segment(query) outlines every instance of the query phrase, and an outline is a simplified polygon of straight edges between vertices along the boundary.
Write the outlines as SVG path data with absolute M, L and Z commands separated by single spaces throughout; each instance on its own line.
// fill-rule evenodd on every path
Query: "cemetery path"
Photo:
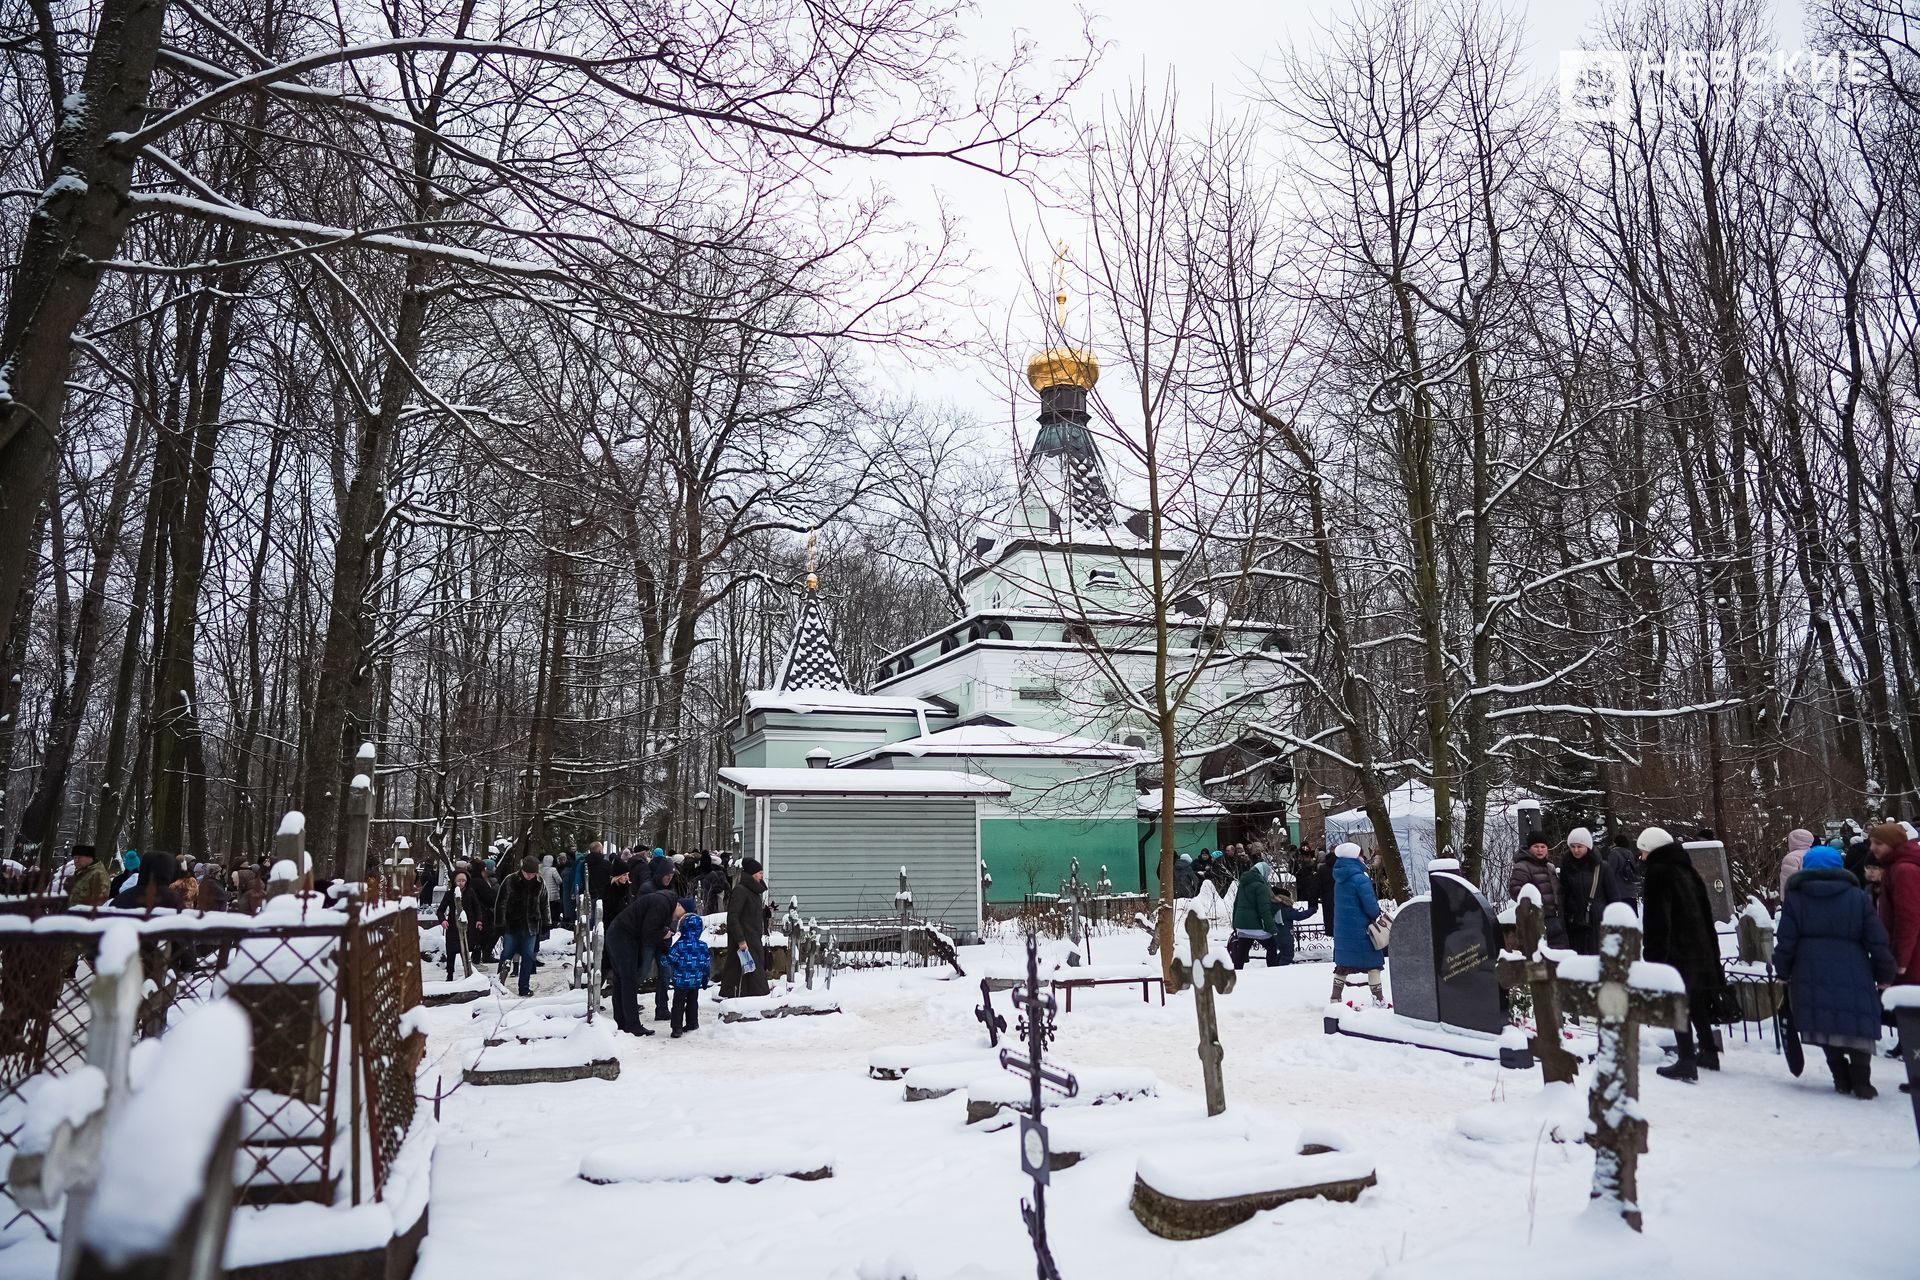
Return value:
M 1011 1132 L 964 1126 L 961 1096 L 907 1105 L 900 1085 L 866 1078 L 867 1052 L 877 1047 L 977 1037 L 978 984 L 918 970 L 841 974 L 832 991 L 845 1013 L 725 1025 L 708 1008 L 700 1031 L 681 1040 L 620 1038 L 619 1081 L 462 1089 L 445 1103 L 420 1280 L 531 1274 L 723 1276 L 760 1264 L 794 1277 L 982 1277 L 1032 1274 L 1017 1202 L 1027 1190 Z M 1510 1123 L 1496 1141 L 1469 1140 L 1454 1121 L 1503 1098 L 1517 1116 L 1540 1091 L 1539 1076 L 1414 1048 L 1322 1035 L 1319 1023 L 1330 972 L 1324 965 L 1245 969 L 1234 992 L 1218 999 L 1228 1112 L 1254 1124 L 1256 1141 L 1285 1156 L 1302 1125 L 1332 1127 L 1377 1164 L 1379 1184 L 1354 1205 L 1296 1202 L 1210 1240 L 1174 1244 L 1149 1235 L 1127 1211 L 1136 1149 L 1110 1149 L 1054 1176 L 1048 1207 L 1055 1252 L 1065 1276 L 1217 1277 L 1247 1266 L 1331 1278 L 1365 1276 L 1468 1236 L 1494 1252 L 1527 1239 L 1531 1202 L 1541 1239 L 1555 1238 L 1586 1204 L 1592 1157 L 1585 1145 L 1557 1145 Z M 1920 1249 L 1920 1214 L 1871 1212 L 1877 1197 L 1920 1197 L 1911 1116 L 1887 1069 L 1875 1103 L 1838 1098 L 1813 1073 L 1795 1082 L 1769 1045 L 1731 1043 L 1724 1072 L 1692 1087 L 1654 1077 L 1660 1034 L 1648 1035 L 1642 1091 L 1652 1137 L 1640 1170 L 1648 1235 L 1658 1255 L 1634 1276 L 1769 1273 L 1836 1265 L 1829 1232 L 1808 1232 L 1797 1256 L 1775 1215 L 1784 1193 L 1809 1181 L 1868 1202 L 1849 1213 L 1848 1274 L 1894 1276 Z M 1050 1055 L 1073 1067 L 1144 1066 L 1161 1079 L 1161 1099 L 1116 1105 L 1112 1115 L 1202 1115 L 1201 1077 L 1190 996 L 1143 1004 L 1135 988 L 1078 992 Z M 835 1177 L 820 1182 L 587 1184 L 577 1177 L 582 1157 L 598 1147 L 634 1143 L 748 1163 L 754 1150 L 819 1144 L 835 1156 Z M 461 1050 L 477 1044 L 490 1022 L 462 1006 L 430 1011 L 430 1054 L 455 1078 Z

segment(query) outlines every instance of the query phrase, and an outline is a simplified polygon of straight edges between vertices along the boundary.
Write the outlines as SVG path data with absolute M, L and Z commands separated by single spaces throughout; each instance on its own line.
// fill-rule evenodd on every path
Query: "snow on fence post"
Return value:
M 361 884 L 367 880 L 367 855 L 373 803 L 373 775 L 377 764 L 374 743 L 368 742 L 360 746 L 355 762 L 357 770 L 349 785 L 344 861 L 339 874 L 349 884 Z
M 305 849 L 305 815 L 297 810 L 291 810 L 283 815 L 272 842 L 272 864 L 268 878 L 268 893 L 270 897 L 291 893 L 307 871 L 308 861 Z M 289 875 L 284 872 L 287 867 L 292 868 Z

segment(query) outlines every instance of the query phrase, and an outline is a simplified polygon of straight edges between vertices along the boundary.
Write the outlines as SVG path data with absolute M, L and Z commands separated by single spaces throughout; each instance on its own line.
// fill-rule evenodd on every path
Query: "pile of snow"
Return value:
M 971 1041 L 959 1040 L 941 1041 L 928 1044 L 883 1047 L 871 1051 L 868 1056 L 868 1074 L 877 1079 L 897 1079 L 913 1069 L 924 1066 L 983 1059 L 989 1047 L 983 1037 Z
M 491 977 L 483 970 L 477 970 L 462 978 L 450 981 L 427 981 L 422 984 L 423 998 L 464 994 L 470 992 L 486 993 L 492 989 Z
M 965 1088 L 974 1081 L 982 1078 L 994 1065 L 991 1059 L 972 1058 L 954 1061 L 919 1065 L 908 1069 L 902 1078 L 903 1096 L 909 1101 L 922 1101 L 943 1096 Z
M 1455 1122 L 1456 1130 L 1469 1140 L 1492 1144 L 1532 1144 L 1542 1139 L 1569 1144 L 1583 1140 L 1588 1128 L 1588 1093 L 1571 1083 L 1550 1083 L 1529 1097 L 1490 1103 L 1459 1115 Z
M 801 1176 L 809 1180 L 832 1175 L 834 1158 L 824 1147 L 755 1140 L 748 1142 L 685 1144 L 626 1144 L 595 1149 L 582 1158 L 578 1177 L 592 1183 L 722 1181 L 758 1182 L 770 1178 Z
M 1050 1069 L 1070 1072 L 1078 1082 L 1078 1091 L 1071 1098 L 1050 1084 L 1043 1084 L 1043 1106 L 1051 1108 L 1097 1105 L 1104 1102 L 1157 1096 L 1159 1081 L 1153 1071 L 1137 1067 L 1100 1067 L 1076 1069 L 1053 1062 Z M 1031 1084 L 1026 1076 L 1000 1070 L 971 1080 L 966 1086 L 969 1102 L 1024 1108 L 1030 1104 Z
M 1889 1012 L 1904 1009 L 1920 1009 L 1920 985 L 1904 985 L 1887 988 L 1883 994 L 1883 1007 Z
M 464 1068 L 494 1072 L 576 1067 L 615 1058 L 616 1050 L 612 1036 L 603 1023 L 582 1024 L 562 1038 L 475 1048 L 466 1053 L 463 1063 Z
M 1240 1152 L 1211 1142 L 1176 1146 L 1140 1156 L 1135 1170 L 1141 1181 L 1162 1194 L 1180 1200 L 1198 1201 L 1227 1199 L 1371 1177 L 1374 1163 L 1354 1153 L 1336 1152 L 1308 1156 L 1271 1154 L 1252 1147 Z
M 243 1093 L 251 1068 L 251 1027 L 243 1010 L 223 999 L 193 1010 L 165 1035 L 146 1070 L 143 1086 L 109 1120 L 103 1137 L 91 1212 L 84 1227 L 84 1239 L 109 1267 L 124 1267 L 136 1259 L 158 1257 L 169 1247 L 201 1192 L 228 1106 Z

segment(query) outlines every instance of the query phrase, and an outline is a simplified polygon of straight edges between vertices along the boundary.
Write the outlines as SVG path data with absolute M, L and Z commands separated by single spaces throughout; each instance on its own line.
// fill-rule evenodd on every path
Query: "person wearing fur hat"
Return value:
M 1891 982 L 1896 968 L 1887 933 L 1865 891 L 1845 868 L 1839 850 L 1818 844 L 1805 850 L 1801 869 L 1790 879 L 1777 926 L 1773 965 L 1789 983 L 1794 1025 L 1805 1042 L 1822 1046 L 1836 1091 L 1868 1101 L 1877 1095 L 1871 1081 L 1872 1058 L 1880 1035 L 1880 1009 L 1876 985 Z
M 766 952 L 764 943 L 766 922 L 763 899 L 766 888 L 763 867 L 756 859 L 746 858 L 741 862 L 739 877 L 728 898 L 726 939 L 728 951 L 722 974 L 721 992 L 726 996 L 763 996 L 769 993 Z
M 1881 871 L 1878 913 L 1889 937 L 1896 970 L 1893 985 L 1920 984 L 1920 841 L 1913 840 L 1903 823 L 1889 822 L 1874 826 L 1868 833 L 1870 856 Z
M 1779 881 L 1783 903 L 1790 879 L 1802 869 L 1804 856 L 1814 844 L 1814 837 L 1811 831 L 1804 829 L 1794 829 L 1786 836 L 1786 852 L 1781 861 L 1779 871 Z
M 1333 1003 L 1343 1002 L 1347 976 L 1365 973 L 1375 1006 L 1385 1005 L 1382 987 L 1385 953 L 1373 945 L 1367 929 L 1382 913 L 1358 845 L 1348 841 L 1335 848 L 1332 873 L 1331 918 L 1334 946 Z
M 94 845 L 78 844 L 73 846 L 71 855 L 75 869 L 66 889 L 69 905 L 95 907 L 104 903 L 111 894 L 111 878 L 97 859 Z
M 1643 865 L 1644 959 L 1676 968 L 1685 983 L 1690 1028 L 1676 1030 L 1677 1061 L 1657 1069 L 1657 1074 L 1672 1080 L 1696 1082 L 1699 1068 L 1720 1069 L 1712 1016 L 1727 987 L 1708 889 L 1678 841 L 1661 827 L 1643 829 L 1637 842 Z

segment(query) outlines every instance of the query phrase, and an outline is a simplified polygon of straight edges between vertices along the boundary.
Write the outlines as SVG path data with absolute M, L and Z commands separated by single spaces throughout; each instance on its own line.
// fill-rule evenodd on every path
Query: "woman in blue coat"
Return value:
M 1333 1003 L 1343 1002 L 1347 976 L 1365 972 L 1375 1006 L 1384 1006 L 1382 982 L 1385 954 L 1372 944 L 1367 928 L 1381 913 L 1375 890 L 1361 857 L 1359 845 L 1347 841 L 1336 848 L 1332 876 L 1333 883 L 1330 922 L 1334 945 Z
M 1880 1031 L 1880 1014 L 1876 983 L 1891 982 L 1896 972 L 1889 938 L 1866 892 L 1844 867 L 1841 852 L 1826 845 L 1807 850 L 1800 871 L 1790 877 L 1777 927 L 1773 964 L 1789 982 L 1793 1023 L 1804 1041 L 1822 1046 L 1837 1091 L 1865 1100 L 1877 1096 L 1869 1074 Z

